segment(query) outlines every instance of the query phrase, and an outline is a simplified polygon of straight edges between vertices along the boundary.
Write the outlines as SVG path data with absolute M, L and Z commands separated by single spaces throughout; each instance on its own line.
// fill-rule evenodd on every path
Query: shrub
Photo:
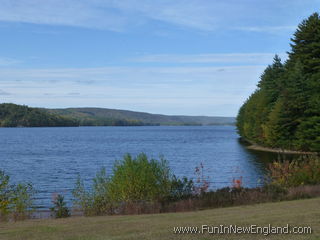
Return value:
M 108 213 L 112 213 L 112 205 L 110 202 L 108 195 L 108 183 L 109 181 L 107 177 L 105 168 L 102 168 L 96 175 L 93 181 L 93 186 L 87 191 L 79 175 L 76 182 L 76 186 L 72 193 L 75 199 L 74 202 L 76 206 L 80 207 L 80 208 L 86 216 L 95 215 L 102 215 Z
M 288 191 L 286 188 L 278 184 L 266 184 L 262 187 L 262 191 L 268 194 L 269 197 L 273 200 L 279 200 L 283 198 L 287 195 Z
M 88 190 L 86 189 L 83 182 L 79 176 L 77 180 L 75 189 L 73 190 L 74 202 L 83 212 L 86 216 L 91 215 L 116 214 L 120 213 L 124 214 L 131 213 L 161 212 L 163 207 L 169 202 L 189 198 L 194 192 L 194 186 L 192 181 L 185 178 L 180 179 L 171 173 L 170 169 L 167 162 L 164 158 L 160 158 L 160 160 L 150 159 L 143 153 L 134 158 L 129 154 L 124 156 L 122 160 L 115 162 L 111 177 L 107 178 L 105 169 L 103 168 L 98 172 L 93 180 L 93 186 Z
M 111 200 L 116 203 L 123 202 L 146 201 L 160 201 L 169 198 L 171 191 L 173 176 L 170 171 L 167 161 L 162 158 L 158 161 L 154 159 L 148 160 L 147 156 L 143 153 L 134 158 L 132 158 L 130 154 L 124 156 L 123 160 L 116 162 L 113 169 L 113 174 L 108 185 L 108 193 Z
M 18 184 L 13 186 L 12 191 L 11 207 L 13 214 L 14 220 L 21 220 L 27 218 L 33 210 L 34 206 L 33 201 L 33 197 L 35 193 L 35 191 L 31 183 L 20 183 Z
M 106 169 L 104 168 L 100 168 L 102 169 L 98 172 L 93 180 L 92 204 L 94 210 L 95 208 L 96 210 L 96 214 L 111 213 L 112 213 L 112 205 L 109 198 L 108 191 L 108 187 L 109 181 L 106 174 Z
M 70 212 L 68 208 L 64 199 L 64 196 L 60 194 L 54 196 L 53 201 L 54 206 L 51 208 L 50 209 L 52 213 L 53 213 L 55 218 L 65 218 L 70 216 Z
M 210 183 L 209 182 L 209 177 L 207 176 L 205 176 L 204 171 L 205 170 L 203 165 L 201 162 L 200 165 L 196 167 L 194 172 L 196 176 L 196 180 L 193 191 L 195 192 L 193 193 L 200 195 L 208 191 Z
M 183 177 L 182 179 L 178 178 L 174 175 L 173 176 L 171 182 L 171 189 L 170 196 L 169 200 L 178 200 L 187 198 L 192 196 L 194 192 L 195 188 L 193 181 L 188 179 L 187 177 Z
M 4 171 L 0 171 L 0 220 L 8 220 L 9 217 L 12 216 L 14 220 L 19 220 L 27 218 L 33 210 L 34 206 L 33 202 L 33 198 L 35 191 L 31 183 L 19 183 L 15 185 L 10 185 L 10 176 L 6 175 Z
M 9 214 L 9 206 L 11 198 L 11 190 L 9 184 L 9 176 L 5 174 L 5 172 L 4 171 L 0 171 L 0 219 L 4 220 L 6 219 L 8 214 Z
M 299 186 L 302 185 L 314 185 L 320 183 L 320 161 L 319 157 L 313 156 L 304 156 L 300 158 L 290 161 L 286 160 L 282 161 L 276 161 L 269 165 L 269 178 L 271 184 L 278 185 L 286 188 Z
M 86 190 L 83 182 L 81 179 L 80 174 L 77 178 L 75 185 L 75 187 L 72 192 L 74 199 L 73 201 L 75 205 L 81 209 L 84 213 L 84 215 L 90 215 L 88 214 L 92 204 L 90 203 L 92 202 L 91 199 L 92 199 L 89 192 Z

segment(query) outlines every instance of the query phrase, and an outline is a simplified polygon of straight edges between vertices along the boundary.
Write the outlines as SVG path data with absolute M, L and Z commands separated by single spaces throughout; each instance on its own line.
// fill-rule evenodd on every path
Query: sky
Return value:
M 153 0 L 0 0 L 0 102 L 9 102 L 37 107 L 57 108 L 74 107 L 98 107 L 177 115 L 236 116 L 240 106 L 255 89 L 261 74 L 267 65 L 272 63 L 273 56 L 277 53 L 284 61 L 290 48 L 290 39 L 299 23 L 320 8 L 320 0 Z

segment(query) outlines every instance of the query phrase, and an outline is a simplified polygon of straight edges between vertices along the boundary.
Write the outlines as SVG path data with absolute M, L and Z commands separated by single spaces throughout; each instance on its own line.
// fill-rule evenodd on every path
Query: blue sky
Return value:
M 286 51 L 290 50 L 289 40 L 299 23 L 315 11 L 319 11 L 320 0 L 153 0 L 0 0 L 0 102 L 11 102 L 38 107 L 101 107 L 171 114 L 225 116 L 235 116 L 240 106 L 255 88 L 263 69 L 271 62 L 275 53 L 286 59 Z

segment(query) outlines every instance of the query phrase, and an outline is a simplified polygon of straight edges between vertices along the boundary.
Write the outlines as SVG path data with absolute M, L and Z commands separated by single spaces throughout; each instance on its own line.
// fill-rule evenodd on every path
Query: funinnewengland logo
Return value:
M 284 226 L 273 226 L 269 224 L 265 226 L 251 225 L 247 226 L 229 225 L 219 225 L 217 226 L 201 225 L 201 227 L 193 226 L 178 226 L 173 228 L 173 233 L 176 234 L 214 234 L 218 235 L 233 234 L 254 234 L 268 236 L 268 235 L 287 234 L 312 234 L 312 228 L 309 226 L 291 226 L 288 224 Z

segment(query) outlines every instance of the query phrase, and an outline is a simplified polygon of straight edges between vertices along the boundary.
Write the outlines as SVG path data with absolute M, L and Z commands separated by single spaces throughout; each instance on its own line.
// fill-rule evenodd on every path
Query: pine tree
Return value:
M 320 17 L 318 13 L 313 13 L 308 19 L 304 20 L 299 25 L 297 30 L 294 34 L 294 37 L 291 39 L 292 43 L 290 44 L 292 49 L 289 53 L 289 63 L 292 62 L 294 63 L 298 61 L 302 63 L 305 74 L 310 74 L 319 73 L 320 69 Z
M 291 52 L 289 52 L 289 58 L 284 65 L 276 54 L 273 64 L 268 66 L 263 73 L 258 84 L 258 89 L 254 92 L 240 109 L 237 118 L 237 126 L 240 135 L 250 141 L 264 145 L 279 148 L 316 151 L 320 152 L 320 17 L 318 13 L 315 13 L 300 24 L 291 41 Z

